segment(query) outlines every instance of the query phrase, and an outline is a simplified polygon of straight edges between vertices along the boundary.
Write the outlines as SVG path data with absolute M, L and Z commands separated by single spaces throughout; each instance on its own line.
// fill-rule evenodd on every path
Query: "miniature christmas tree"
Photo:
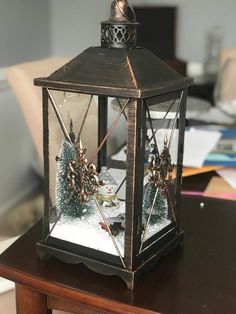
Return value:
M 55 190 L 56 198 L 56 205 L 57 213 L 59 216 L 63 210 L 63 216 L 74 218 L 80 218 L 87 214 L 91 213 L 95 207 L 94 202 L 90 196 L 86 202 L 82 202 L 77 192 L 77 188 L 80 184 L 79 177 L 73 168 L 73 164 L 76 162 L 77 154 L 76 156 L 75 136 L 73 130 L 73 125 L 71 120 L 70 131 L 70 140 L 65 138 L 62 142 L 59 154 L 60 155 L 56 158 L 57 162 L 56 186 Z
M 148 218 L 152 210 L 152 213 L 150 219 L 151 224 L 152 223 L 156 223 L 161 222 L 164 220 L 168 219 L 168 203 L 166 195 L 165 195 L 160 191 L 157 192 L 157 196 L 156 193 L 157 189 L 154 183 L 153 182 L 149 182 L 145 185 L 144 189 L 143 208 L 144 213 L 146 221 Z M 156 194 L 156 198 L 155 200 L 155 196 Z

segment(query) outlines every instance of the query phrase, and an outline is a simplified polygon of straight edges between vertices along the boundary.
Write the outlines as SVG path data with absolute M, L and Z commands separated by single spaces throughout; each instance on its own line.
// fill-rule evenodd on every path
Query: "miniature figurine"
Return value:
M 100 225 L 102 229 L 106 230 L 108 232 L 108 226 L 112 234 L 112 235 L 117 236 L 120 232 L 124 231 L 125 227 L 125 215 L 123 212 L 115 217 L 108 217 L 106 220 L 107 224 L 106 226 L 106 224 L 102 222 L 99 222 Z
M 105 223 L 101 222 L 99 222 L 101 228 L 108 232 L 109 232 L 108 227 L 109 227 L 112 234 L 112 235 L 116 236 L 125 230 L 125 213 L 121 213 L 114 217 L 108 217 L 106 220 L 107 226 Z M 144 230 L 144 227 L 146 223 L 144 216 L 142 219 L 142 230 Z
M 108 171 L 106 167 L 102 167 L 101 173 L 98 175 L 98 179 L 104 183 L 98 187 L 97 199 L 99 203 L 102 207 L 115 207 L 119 206 L 119 201 L 116 195 L 117 184 L 115 180 Z

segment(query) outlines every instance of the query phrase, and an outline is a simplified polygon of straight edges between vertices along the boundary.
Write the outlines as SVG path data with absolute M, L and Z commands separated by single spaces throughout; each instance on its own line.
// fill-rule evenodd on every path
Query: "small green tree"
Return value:
M 56 187 L 55 186 L 56 202 L 56 207 L 58 216 L 63 210 L 63 215 L 72 218 L 80 218 L 87 214 L 91 213 L 91 212 L 94 207 L 94 202 L 90 199 L 85 205 L 81 203 L 77 193 L 74 192 L 67 179 L 68 169 L 69 171 L 69 165 L 76 157 L 76 152 L 74 147 L 72 143 L 67 140 L 63 140 L 60 149 L 59 156 L 56 158 L 57 162 Z M 69 203 L 68 201 L 72 193 L 74 193 Z
M 147 220 L 152 209 L 152 213 L 152 214 L 150 218 L 150 222 L 154 224 L 155 223 L 161 222 L 166 219 L 168 219 L 168 203 L 166 195 L 165 195 L 159 191 L 158 190 L 156 198 L 155 200 L 155 196 L 157 189 L 155 186 L 154 182 L 149 182 L 145 185 L 144 189 L 143 206 L 143 210 L 146 221 Z

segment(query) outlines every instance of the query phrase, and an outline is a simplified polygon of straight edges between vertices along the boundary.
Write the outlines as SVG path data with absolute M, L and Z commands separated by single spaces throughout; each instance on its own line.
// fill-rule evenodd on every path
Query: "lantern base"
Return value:
M 168 255 L 173 249 L 182 244 L 183 236 L 183 232 L 180 232 L 155 254 L 136 269 L 135 270 L 131 270 L 124 268 L 105 263 L 88 257 L 82 256 L 78 254 L 72 252 L 66 251 L 57 247 L 42 241 L 37 243 L 37 255 L 42 261 L 46 262 L 50 257 L 54 257 L 57 259 L 69 264 L 77 264 L 82 263 L 88 268 L 98 273 L 106 275 L 115 275 L 120 277 L 127 285 L 128 289 L 134 289 L 137 282 L 141 274 L 146 271 L 152 268 L 162 256 Z

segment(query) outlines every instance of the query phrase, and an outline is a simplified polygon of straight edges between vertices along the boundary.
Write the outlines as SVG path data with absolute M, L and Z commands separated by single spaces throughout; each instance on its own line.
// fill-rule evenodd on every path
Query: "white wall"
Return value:
M 62 0 L 51 0 L 51 40 L 52 54 L 58 56 L 73 56 L 78 54 L 89 46 L 98 44 L 97 38 L 99 38 L 99 23 L 98 25 L 99 18 L 103 19 L 106 15 L 104 11 L 106 0 L 101 0 L 97 1 L 91 0 L 72 0 L 68 1 Z
M 50 5 L 49 1 L 41 0 L 43 1 L 35 0 L 1 0 L 0 3 L 0 67 L 8 66 L 14 64 L 30 60 L 33 60 L 49 56 L 51 52 L 50 40 Z
M 111 0 L 6 0 L 0 0 L 0 67 L 28 60 L 38 59 L 46 57 L 51 54 L 54 56 L 67 55 L 71 56 L 76 55 L 89 46 L 100 44 L 100 21 L 108 19 Z M 235 34 L 236 24 L 235 14 L 236 10 L 236 0 L 130 0 L 130 3 L 137 6 L 142 5 L 154 6 L 157 5 L 174 5 L 178 6 L 177 44 L 177 56 L 188 61 L 203 61 L 206 54 L 206 37 L 207 33 L 214 25 L 220 25 L 224 37 L 223 46 L 228 47 L 236 46 L 236 38 Z
M 36 156 L 34 147 L 17 102 L 10 89 L 4 81 L 3 68 L 15 64 L 27 61 L 43 58 L 50 56 L 51 52 L 50 7 L 49 1 L 43 0 L 0 0 L 0 187 L 0 214 L 20 200 L 35 186 L 36 180 L 32 173 L 31 168 Z
M 235 34 L 236 24 L 236 20 L 235 16 L 236 10 L 236 0 L 154 0 L 129 0 L 134 5 L 146 5 L 150 6 L 159 5 L 174 5 L 178 6 L 177 44 L 177 56 L 182 59 L 188 61 L 204 61 L 206 53 L 206 38 L 207 34 L 213 27 L 217 25 L 221 27 L 224 39 L 223 44 L 224 47 L 236 47 L 236 38 Z M 100 21 L 108 19 L 111 0 L 51 0 L 52 55 L 76 55 L 89 46 L 98 45 L 100 41 Z

